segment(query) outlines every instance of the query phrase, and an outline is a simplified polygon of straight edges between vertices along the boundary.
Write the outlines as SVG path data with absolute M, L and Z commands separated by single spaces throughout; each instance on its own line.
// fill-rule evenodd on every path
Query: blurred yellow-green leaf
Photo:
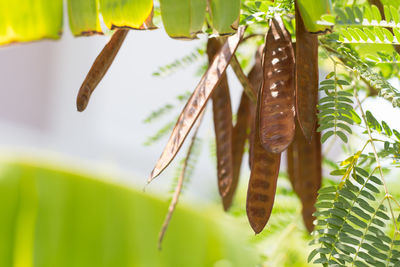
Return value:
M 174 215 L 166 236 L 162 252 L 157 249 L 157 236 L 168 207 L 168 203 L 151 195 L 95 179 L 95 178 L 52 168 L 35 166 L 27 163 L 16 162 L 12 164 L 0 164 L 0 266 L 76 267 L 135 266 L 255 266 L 259 259 L 254 248 L 248 244 L 243 233 L 235 225 L 215 216 L 219 212 L 209 208 L 199 211 L 185 207 L 181 204 Z
M 100 13 L 102 14 L 105 25 L 110 29 L 117 27 L 141 28 L 141 27 L 146 20 L 151 14 L 153 7 L 153 0 L 123 0 L 125 1 L 117 0 L 99 0 L 100 6 Z
M 71 31 L 74 36 L 89 35 L 102 32 L 100 24 L 98 8 L 98 1 L 94 0 L 68 0 L 68 7 L 69 23 Z
M 215 31 L 222 35 L 225 34 L 230 34 L 236 31 L 237 26 L 238 27 L 240 12 L 240 0 L 211 0 L 210 2 L 211 6 L 211 10 L 212 26 Z
M 21 42 L 34 41 L 45 38 L 54 39 L 58 39 L 61 35 L 63 20 L 63 0 L 28 0 L 8 1 L 2 0 L 0 3 L 0 45 L 15 42 Z
M 319 20 L 320 21 L 322 16 L 328 14 L 332 14 L 332 9 L 331 0 L 297 0 L 297 4 L 299 9 L 306 28 L 309 32 L 316 33 L 321 33 L 325 32 L 331 28 L 331 26 L 317 24 Z
M 163 24 L 168 35 L 174 38 L 194 38 L 197 32 L 201 32 L 204 22 L 206 10 L 206 0 L 160 0 L 160 6 Z

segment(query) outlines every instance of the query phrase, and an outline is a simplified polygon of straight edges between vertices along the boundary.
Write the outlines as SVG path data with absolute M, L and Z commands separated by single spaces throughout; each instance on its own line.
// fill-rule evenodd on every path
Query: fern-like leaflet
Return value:
M 347 143 L 348 139 L 346 134 L 352 134 L 352 131 L 350 127 L 354 123 L 353 118 L 355 113 L 353 108 L 352 94 L 345 90 L 344 87 L 350 85 L 346 80 L 338 79 L 334 71 L 333 73 L 328 74 L 327 79 L 321 82 L 319 90 L 325 92 L 325 96 L 320 99 L 318 107 L 319 111 L 318 118 L 319 116 L 319 127 L 316 131 L 325 131 L 321 138 L 321 142 L 325 142 L 330 136 L 338 136 L 343 142 Z

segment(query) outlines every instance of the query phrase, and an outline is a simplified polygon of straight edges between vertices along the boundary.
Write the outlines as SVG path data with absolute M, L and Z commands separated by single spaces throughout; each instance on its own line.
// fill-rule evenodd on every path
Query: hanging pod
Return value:
M 253 146 L 251 152 L 251 171 L 247 194 L 246 207 L 246 211 L 249 222 L 252 228 L 256 234 L 261 232 L 263 230 L 269 219 L 272 211 L 276 192 L 277 180 L 279 173 L 281 153 L 271 153 L 263 148 L 259 135 L 257 134 L 260 126 L 258 116 L 257 114 L 255 121 L 255 127 L 256 131 L 253 132 L 254 136 L 252 136 L 253 142 Z M 259 111 L 261 99 L 259 94 L 257 108 Z
M 312 232 L 314 226 L 313 222 L 315 218 L 312 215 L 316 210 L 314 206 L 317 200 L 318 192 L 321 186 L 322 176 L 322 161 L 321 150 L 320 133 L 315 131 L 311 143 L 305 138 L 300 128 L 296 127 L 295 137 L 292 143 L 289 147 L 287 151 L 288 176 L 294 190 L 299 197 L 302 203 L 302 214 L 305 225 L 308 231 Z
M 111 65 L 124 41 L 128 32 L 128 29 L 117 29 L 112 36 L 110 40 L 103 49 L 97 57 L 85 79 L 78 93 L 77 100 L 77 111 L 84 111 L 88 104 L 91 95 L 97 86 L 104 76 Z
M 232 148 L 232 133 L 233 129 L 232 122 L 232 112 L 230 95 L 228 82 L 226 73 L 223 73 L 219 84 L 214 90 L 212 96 L 213 117 L 216 143 L 217 165 L 218 186 L 220 195 L 224 198 L 230 190 L 232 182 L 233 171 Z M 207 52 L 209 64 L 211 64 L 215 56 L 221 47 L 221 44 L 217 38 L 209 38 L 207 45 Z
M 295 112 L 295 66 L 294 53 L 290 35 L 284 27 L 282 20 L 279 18 L 272 18 L 266 38 L 263 59 L 263 82 L 262 89 L 260 93 L 260 102 L 259 115 L 260 125 L 259 130 L 260 140 L 263 147 L 270 152 L 275 153 L 280 153 L 286 149 L 293 139 L 295 124 L 294 120 Z
M 262 45 L 257 49 L 255 57 L 255 63 L 248 75 L 249 80 L 252 86 L 256 91 L 256 95 L 259 93 L 263 80 L 262 57 L 264 48 L 264 45 Z M 252 153 L 254 145 L 255 128 L 256 118 L 256 104 L 255 106 L 254 104 L 250 106 L 250 123 L 249 146 L 249 166 L 251 170 Z
M 245 146 L 246 141 L 248 138 L 249 128 L 251 120 L 250 119 L 251 106 L 253 105 L 248 97 L 243 90 L 237 114 L 237 120 L 232 133 L 232 159 L 233 167 L 232 182 L 229 190 L 227 194 L 223 199 L 224 210 L 228 210 L 232 203 L 233 198 L 238 185 L 240 173 Z
M 307 32 L 305 27 L 297 5 L 296 6 L 296 86 L 296 111 L 298 121 L 306 139 L 310 142 L 315 131 L 315 127 L 317 122 L 318 84 L 319 86 L 318 59 L 318 36 Z
M 176 155 L 201 112 L 205 107 L 207 102 L 214 90 L 219 84 L 228 65 L 238 46 L 244 35 L 244 27 L 239 27 L 238 31 L 235 35 L 230 36 L 216 55 L 213 61 L 195 89 L 181 113 L 168 141 L 166 146 L 155 166 L 148 181 L 149 183 L 162 172 L 170 163 Z

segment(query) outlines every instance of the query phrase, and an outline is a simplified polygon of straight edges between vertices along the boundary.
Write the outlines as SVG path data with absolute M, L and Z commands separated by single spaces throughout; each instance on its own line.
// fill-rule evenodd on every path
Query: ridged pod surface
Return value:
M 267 150 L 273 153 L 280 153 L 286 149 L 293 139 L 295 124 L 294 118 L 295 114 L 295 66 L 294 53 L 290 35 L 284 27 L 283 22 L 278 18 L 273 18 L 270 23 L 270 27 L 266 36 L 263 60 L 263 76 L 264 74 L 262 89 L 260 93 L 260 107 L 259 111 L 260 126 L 259 133 L 262 146 Z
M 314 227 L 313 222 L 315 218 L 312 215 L 316 210 L 314 206 L 317 200 L 318 192 L 321 186 L 322 176 L 322 170 L 321 163 L 322 165 L 321 149 L 320 134 L 319 132 L 315 132 L 310 144 L 305 138 L 299 127 L 296 127 L 295 137 L 287 152 L 288 174 L 294 190 L 299 197 L 302 203 L 302 213 L 304 222 L 306 227 L 309 232 L 312 232 Z
M 218 85 L 222 78 L 225 71 L 241 40 L 242 40 L 245 28 L 243 27 L 239 27 L 237 34 L 229 37 L 215 57 L 213 61 L 192 94 L 180 115 L 166 146 L 155 166 L 148 181 L 149 182 L 159 175 L 169 164 L 177 154 L 193 125 L 202 111 L 205 107 L 207 102 L 214 90 Z
M 109 41 L 97 57 L 85 79 L 78 93 L 77 100 L 77 111 L 83 111 L 87 106 L 91 95 L 108 70 L 116 56 L 128 32 L 128 29 L 117 29 L 114 33 Z
M 318 36 L 307 32 L 297 6 L 296 7 L 296 84 L 296 104 L 297 118 L 304 135 L 308 141 L 311 141 L 313 133 L 314 133 L 317 120 L 318 87 L 319 83 L 318 60 Z
M 230 190 L 232 182 L 233 171 L 232 148 L 232 133 L 233 129 L 232 122 L 232 112 L 229 88 L 226 73 L 224 73 L 219 84 L 215 89 L 212 95 L 214 128 L 216 140 L 217 168 L 218 184 L 219 192 L 222 197 L 226 196 Z M 215 56 L 221 47 L 219 40 L 215 38 L 209 38 L 207 45 L 207 51 L 209 63 L 211 64 Z
M 248 97 L 245 92 L 243 92 L 241 98 L 237 114 L 237 121 L 233 129 L 232 136 L 232 160 L 233 166 L 232 183 L 230 189 L 227 194 L 223 199 L 224 210 L 228 210 L 232 203 L 233 198 L 238 185 L 240 173 L 246 140 L 248 139 L 250 122 L 251 122 L 250 118 L 251 105 L 253 105 Z
M 247 216 L 250 224 L 255 233 L 259 233 L 263 230 L 269 219 L 272 211 L 276 192 L 277 180 L 279 174 L 281 153 L 271 153 L 263 148 L 259 135 L 257 134 L 259 126 L 259 121 L 256 117 L 256 131 L 257 131 L 253 137 L 253 142 L 251 166 L 251 171 L 247 194 L 246 209 Z M 260 98 L 257 105 L 258 110 L 260 106 Z

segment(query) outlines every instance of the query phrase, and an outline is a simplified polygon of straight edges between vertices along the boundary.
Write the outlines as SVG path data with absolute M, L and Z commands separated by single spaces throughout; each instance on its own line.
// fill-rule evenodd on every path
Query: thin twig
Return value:
M 242 85 L 246 94 L 253 103 L 256 104 L 257 100 L 256 93 L 255 89 L 253 88 L 251 84 L 240 65 L 240 64 L 236 56 L 234 55 L 231 60 L 230 64 L 235 73 L 235 74 Z
M 256 33 L 252 33 L 254 34 L 250 34 L 244 37 L 242 41 L 242 43 L 252 38 L 257 37 L 264 37 L 265 35 L 266 34 Z
M 383 183 L 385 192 L 385 197 L 388 201 L 388 203 L 392 218 L 394 226 L 396 231 L 398 231 L 396 220 L 393 210 L 392 205 L 390 200 L 391 196 L 389 193 L 384 177 L 381 164 L 380 161 L 375 145 L 373 141 L 372 134 L 370 128 L 368 127 L 368 123 L 363 109 L 359 99 L 358 96 L 356 88 L 354 88 L 354 96 L 359 106 L 360 111 L 362 116 L 362 118 L 367 128 L 367 132 L 370 140 L 371 147 L 373 151 L 377 165 L 378 170 L 379 168 L 380 177 Z
M 185 159 L 183 163 L 182 169 L 179 176 L 177 185 L 176 185 L 174 193 L 168 209 L 168 212 L 162 226 L 161 230 L 159 234 L 158 245 L 158 249 L 161 250 L 162 246 L 162 242 L 174 212 L 178 203 L 179 199 L 182 189 L 184 180 L 186 176 L 186 173 L 190 157 L 192 153 L 194 148 L 197 135 L 203 117 L 204 111 L 200 115 L 196 126 L 195 127 L 191 141 L 187 151 Z

